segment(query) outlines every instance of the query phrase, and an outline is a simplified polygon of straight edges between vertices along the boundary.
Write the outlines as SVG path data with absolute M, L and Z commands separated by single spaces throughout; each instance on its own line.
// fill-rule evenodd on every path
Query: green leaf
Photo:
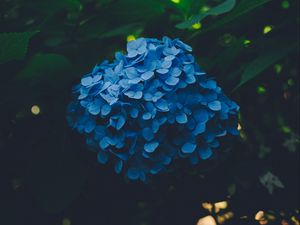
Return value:
M 232 10 L 234 7 L 236 3 L 236 0 L 226 0 L 226 1 L 215 7 L 206 12 L 201 13 L 197 15 L 192 16 L 191 19 L 188 20 L 184 22 L 177 24 L 176 27 L 180 29 L 184 29 L 189 28 L 194 24 L 199 22 L 208 16 L 214 16 L 226 13 Z
M 123 35 L 128 35 L 135 31 L 141 27 L 141 24 L 139 23 L 134 23 L 132 24 L 128 24 L 120 27 L 114 28 L 116 29 L 111 29 L 110 31 L 103 34 L 97 37 L 100 38 L 106 38 L 118 36 Z
M 123 35 L 127 35 L 131 34 L 135 32 L 140 28 L 141 28 L 142 24 L 140 23 L 131 23 L 133 24 L 129 24 L 115 28 L 116 29 L 111 29 L 107 32 L 101 33 L 103 34 L 97 34 L 99 33 L 95 32 L 89 35 L 89 37 L 102 38 L 107 38 L 119 36 Z
M 246 0 L 242 0 L 231 12 L 231 13 L 226 16 L 223 17 L 222 20 L 218 20 L 218 21 L 208 28 L 208 30 L 218 28 L 230 22 L 239 18 L 239 17 L 244 15 L 265 4 L 271 1 L 272 0 L 250 0 L 252 1 Z
M 251 12 L 255 9 L 271 1 L 272 0 L 250 0 L 252 1 L 247 0 L 243 0 L 238 4 L 237 5 L 228 15 L 224 16 L 221 20 L 217 20 L 217 21 L 209 25 L 208 25 L 206 29 L 202 31 L 198 31 L 191 35 L 190 38 L 191 39 L 195 37 L 199 34 L 202 33 L 223 27 L 228 23 L 233 22 L 231 21 L 236 21 L 241 17 Z
M 46 0 L 42 1 L 32 0 L 27 3 L 27 7 L 30 7 L 43 13 L 49 15 L 53 14 L 60 10 L 65 9 L 69 11 L 79 11 L 82 9 L 82 5 L 80 1 L 76 0 Z
M 125 19 L 129 22 L 138 22 L 156 18 L 158 16 L 164 13 L 164 6 L 160 1 L 154 0 L 140 1 L 142 0 L 118 0 L 115 5 L 114 3 L 110 9 L 109 14 L 110 18 L 112 15 L 114 19 L 121 19 L 119 18 Z
M 27 64 L 23 70 L 18 74 L 17 78 L 20 79 L 33 79 L 38 80 L 46 78 L 50 76 L 51 79 L 55 78 L 58 73 L 58 71 L 60 75 L 63 71 L 67 71 L 71 69 L 71 64 L 69 60 L 64 56 L 63 55 L 55 54 L 49 53 L 51 54 L 37 54 L 32 57 Z
M 296 50 L 297 44 L 298 43 L 291 43 L 290 41 L 286 40 L 277 40 L 277 43 L 284 43 L 281 45 L 276 44 L 276 42 L 271 42 L 270 41 L 268 49 L 264 48 L 259 56 L 253 61 L 248 64 L 244 70 L 239 83 L 235 88 L 234 90 L 238 89 L 240 87 L 246 83 L 259 75 L 265 70 L 269 67 L 288 54 L 293 50 Z
M 0 33 L 0 44 L 1 42 L 0 49 L 0 63 L 4 63 L 13 60 L 18 60 L 24 58 L 26 54 L 28 46 L 29 41 L 33 36 L 39 32 L 40 31 L 34 31 L 30 32 L 24 32 L 16 33 L 18 32 L 10 33 Z

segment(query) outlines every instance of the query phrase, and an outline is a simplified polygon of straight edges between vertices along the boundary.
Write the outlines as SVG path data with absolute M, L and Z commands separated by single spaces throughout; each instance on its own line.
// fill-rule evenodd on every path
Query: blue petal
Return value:
M 221 105 L 220 101 L 216 101 L 218 100 L 210 102 L 209 101 L 208 106 L 209 108 L 214 111 L 218 111 L 221 110 Z
M 93 82 L 96 83 L 101 80 L 102 76 L 102 74 L 98 74 L 93 77 Z
M 81 79 L 81 84 L 84 86 L 88 86 L 92 84 L 93 82 L 93 78 L 89 76 L 87 77 L 85 77 Z
M 167 117 L 164 116 L 164 117 L 159 118 L 159 124 L 162 125 L 167 121 Z
M 180 51 L 180 49 L 177 49 L 177 48 L 173 46 L 174 47 L 169 48 L 165 48 L 163 51 L 163 52 L 166 56 L 171 55 L 177 55 Z
M 194 135 L 198 135 L 202 133 L 206 130 L 206 123 L 204 122 L 200 123 L 200 121 L 196 126 L 195 130 L 193 132 Z
M 122 170 L 123 166 L 123 161 L 122 160 L 118 160 L 115 164 L 115 171 L 118 175 Z
M 100 150 L 97 155 L 97 157 L 98 161 L 102 164 L 106 164 L 108 160 L 108 153 L 101 150 Z
M 175 68 L 172 68 L 170 72 L 171 76 L 175 77 L 179 77 L 181 75 L 182 71 L 183 70 L 181 70 L 177 67 L 173 67 Z
M 167 156 L 162 156 L 161 158 L 162 162 L 164 165 L 168 165 L 172 162 L 172 158 Z
M 185 80 L 188 84 L 192 84 L 196 82 L 196 79 L 194 75 L 188 75 L 186 79 Z
M 167 69 L 160 69 L 156 70 L 158 72 L 156 73 L 165 74 L 169 72 L 169 70 Z
M 100 112 L 100 104 L 97 104 L 97 102 L 93 102 L 88 105 L 88 109 L 89 113 L 91 113 L 93 115 L 98 115 Z
M 127 76 L 129 79 L 133 79 L 137 77 L 138 75 L 138 74 L 137 70 L 133 67 L 128 67 L 130 68 L 126 68 L 125 72 Z
M 120 115 L 120 116 L 116 125 L 116 129 L 119 130 L 122 128 L 126 121 L 124 116 Z
M 85 132 L 88 133 L 92 132 L 96 126 L 96 124 L 94 120 L 90 120 L 86 122 L 85 127 Z
M 135 94 L 135 92 L 133 91 L 128 91 L 124 93 L 127 97 L 132 98 L 133 98 L 133 97 Z
M 165 57 L 164 60 L 167 61 L 171 61 L 176 58 L 175 57 L 174 55 L 173 55 L 169 55 Z
M 154 138 L 154 134 L 152 130 L 153 129 L 148 128 L 144 128 L 142 132 L 143 136 L 145 139 L 145 140 L 150 141 Z
M 111 105 L 117 102 L 118 100 L 119 99 L 115 97 L 107 94 L 100 93 L 101 97 L 108 103 Z
M 228 133 L 232 134 L 233 135 L 239 135 L 240 134 L 238 130 L 236 130 L 238 129 L 234 127 L 230 127 L 228 128 L 227 129 Z
M 207 122 L 209 118 L 208 116 L 208 112 L 207 111 L 203 109 L 198 109 L 200 110 L 197 110 L 193 113 L 194 119 L 195 117 L 196 121 L 201 122 Z
M 188 123 L 186 124 L 188 125 L 186 125 L 189 130 L 193 130 L 195 128 L 196 124 L 195 120 L 193 119 L 189 119 Z
M 171 61 L 176 58 L 175 57 L 174 55 L 169 55 L 167 56 L 166 56 L 164 60 L 167 61 Z
M 200 85 L 205 88 L 211 89 L 215 89 L 217 87 L 216 83 L 217 82 L 213 80 L 209 80 L 205 82 L 201 82 Z
M 152 127 L 153 133 L 157 133 L 157 132 L 159 129 L 160 125 L 158 121 L 157 120 L 153 120 L 152 125 Z
M 172 86 L 176 85 L 179 81 L 179 78 L 170 76 L 170 78 L 169 76 L 165 82 L 167 84 L 171 86 Z
M 162 99 L 161 99 L 155 103 L 155 106 L 162 111 L 167 112 L 165 111 L 169 111 L 168 102 L 166 100 Z
M 141 75 L 142 80 L 143 79 L 144 80 L 148 80 L 154 76 L 154 72 L 152 71 L 148 71 L 146 72 Z
M 193 143 L 188 143 L 190 142 L 186 143 L 182 146 L 182 147 L 181 149 L 183 153 L 190 153 L 194 152 L 195 148 L 196 150 L 197 145 Z
M 205 148 L 200 148 L 199 150 L 199 154 L 200 158 L 205 160 L 206 159 L 210 158 L 211 157 L 213 152 L 212 152 L 211 148 L 207 147 Z
M 135 50 L 128 50 L 128 55 L 126 55 L 130 58 L 132 58 L 138 55 L 138 52 Z
M 111 111 L 111 106 L 107 104 L 104 104 L 101 109 L 101 115 L 105 116 L 109 114 Z
M 125 89 L 130 87 L 129 83 L 129 79 L 123 79 L 119 81 L 119 85 L 123 88 Z
M 176 115 L 176 121 L 180 124 L 184 124 L 188 122 L 188 119 L 185 113 L 180 113 Z
M 145 113 L 144 113 L 142 117 L 144 120 L 148 120 L 152 117 L 151 113 L 147 112 Z
M 142 79 L 140 77 L 136 77 L 136 78 L 131 79 L 127 82 L 130 84 L 138 84 Z
M 104 137 L 104 139 L 103 137 L 99 144 L 100 148 L 103 149 L 107 148 L 110 144 L 109 143 L 109 138 L 108 137 Z
M 150 153 L 154 152 L 159 145 L 159 143 L 155 141 L 154 142 L 146 143 L 144 146 L 144 150 L 149 153 Z
M 127 177 L 132 180 L 135 180 L 139 178 L 139 171 L 137 169 L 133 168 L 129 168 L 127 172 Z
M 152 169 L 151 167 L 150 173 L 154 175 L 158 173 L 158 172 L 162 170 L 162 166 L 158 165 L 155 165 Z
M 133 92 L 135 91 L 128 91 L 124 93 L 127 97 L 134 99 L 141 99 L 143 95 L 143 92 L 141 91 Z
M 176 42 L 177 45 L 181 48 L 182 48 L 187 51 L 191 52 L 192 51 L 192 47 L 188 45 L 177 39 Z
M 161 63 L 161 67 L 165 69 L 167 69 L 171 67 L 172 63 L 172 61 L 164 61 Z
M 143 95 L 143 92 L 142 91 L 138 91 L 131 97 L 134 99 L 141 99 Z
M 137 118 L 138 117 L 138 113 L 139 113 L 138 109 L 134 108 L 130 110 L 130 116 L 133 118 Z
M 180 83 L 179 81 L 178 88 L 183 88 L 187 87 L 187 83 L 183 81 L 181 81 Z

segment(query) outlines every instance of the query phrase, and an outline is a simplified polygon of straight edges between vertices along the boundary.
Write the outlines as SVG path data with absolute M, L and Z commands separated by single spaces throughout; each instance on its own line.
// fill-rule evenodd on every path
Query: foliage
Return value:
M 0 125 L 0 143 L 3 188 L 7 191 L 2 203 L 7 211 L 0 219 L 0 224 L 41 224 L 61 224 L 62 216 L 71 218 L 73 224 L 107 224 L 161 224 L 163 220 L 170 224 L 195 224 L 199 217 L 204 216 L 207 212 L 200 209 L 199 205 L 204 201 L 215 202 L 227 199 L 235 216 L 230 220 L 234 224 L 251 224 L 255 213 L 260 209 L 264 209 L 276 219 L 264 218 L 276 224 L 286 220 L 292 225 L 297 217 L 299 179 L 297 167 L 299 160 L 299 54 L 299 1 L 294 0 L 142 0 L 4 0 L 0 4 L 0 61 L 1 73 L 0 104 L 1 108 Z M 95 152 L 87 152 L 84 141 L 66 126 L 66 107 L 71 98 L 70 93 L 72 86 L 97 63 L 106 59 L 113 59 L 115 51 L 123 51 L 127 41 L 140 37 L 161 38 L 166 35 L 175 38 L 179 38 L 193 47 L 195 59 L 207 73 L 213 75 L 225 92 L 241 106 L 239 118 L 241 137 L 239 141 L 223 140 L 218 156 L 192 167 L 182 162 L 176 162 L 172 172 L 168 175 L 160 175 L 147 185 L 128 183 L 111 172 L 108 166 L 99 166 L 95 159 Z M 283 208 L 286 214 L 278 214 Z M 240 219 L 247 214 L 247 219 Z
M 28 43 L 31 37 L 37 33 L 38 32 L 24 32 L 20 33 L 14 32 L 12 33 L 0 33 L 0 40 L 1 44 L 0 55 L 0 63 L 4 63 L 8 61 L 18 59 L 22 59 L 25 55 L 27 51 L 27 49 Z

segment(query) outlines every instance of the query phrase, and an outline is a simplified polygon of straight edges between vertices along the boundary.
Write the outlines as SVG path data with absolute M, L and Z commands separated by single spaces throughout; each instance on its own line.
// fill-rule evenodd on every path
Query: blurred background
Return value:
M 0 225 L 165 225 L 264 224 L 299 225 L 299 40 L 299 0 L 112 0 L 0 0 L 0 182 Z M 95 64 L 107 59 L 112 60 L 116 51 L 125 51 L 127 42 L 140 37 L 161 38 L 165 35 L 174 38 L 178 38 L 192 46 L 195 57 L 206 72 L 215 78 L 226 94 L 240 105 L 239 128 L 241 134 L 239 138 L 223 140 L 223 144 L 214 158 L 204 161 L 197 166 L 190 166 L 186 161 L 178 162 L 172 173 L 155 176 L 148 184 L 127 181 L 124 177 L 115 174 L 112 165 L 98 165 L 95 153 L 87 150 L 83 137 L 70 129 L 66 123 L 66 107 L 71 98 L 71 88 L 80 81 L 80 77 L 89 72 Z

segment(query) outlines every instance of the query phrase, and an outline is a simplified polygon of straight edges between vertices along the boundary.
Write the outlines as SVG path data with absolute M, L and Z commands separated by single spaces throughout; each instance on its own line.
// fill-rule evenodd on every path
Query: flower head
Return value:
M 86 136 L 87 144 L 98 151 L 98 162 L 105 164 L 109 160 L 114 161 L 116 173 L 124 172 L 129 179 L 139 179 L 143 181 L 149 176 L 166 170 L 176 158 L 188 158 L 192 164 L 196 164 L 201 160 L 206 160 L 212 156 L 215 148 L 219 146 L 218 137 L 228 134 L 237 135 L 237 116 L 239 109 L 238 105 L 223 94 L 221 89 L 214 80 L 203 72 L 191 53 L 192 48 L 178 39 L 172 40 L 165 36 L 162 40 L 142 38 L 127 43 L 127 54 L 117 53 L 113 63 L 104 62 L 95 66 L 91 73 L 84 76 L 79 84 L 73 90 L 74 99 L 68 108 L 68 121 L 70 126 Z

